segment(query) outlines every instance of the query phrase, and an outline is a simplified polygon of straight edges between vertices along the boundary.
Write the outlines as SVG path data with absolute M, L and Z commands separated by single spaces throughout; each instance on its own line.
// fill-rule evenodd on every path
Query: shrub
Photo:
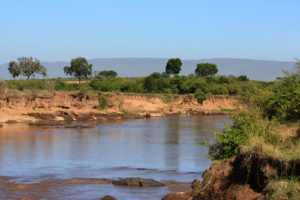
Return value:
M 237 80 L 240 81 L 249 81 L 249 79 L 246 75 L 242 75 L 238 77 Z
M 234 113 L 232 117 L 234 121 L 232 126 L 230 128 L 228 125 L 223 129 L 221 133 L 214 133 L 217 138 L 216 143 L 210 146 L 209 153 L 210 157 L 216 160 L 222 160 L 230 158 L 238 153 L 239 147 L 248 143 L 250 137 L 260 137 L 264 139 L 266 143 L 275 144 L 279 143 L 279 138 L 274 133 L 273 124 L 267 120 L 263 120 L 261 113 L 257 110 L 253 110 L 253 111 Z
M 289 121 L 294 122 L 300 120 L 300 73 L 290 74 L 286 73 L 285 77 L 277 81 L 276 82 L 273 89 L 273 94 L 268 100 L 264 108 L 267 115 L 269 119 L 276 118 L 279 122 L 284 123 L 285 121 Z
M 99 97 L 99 109 L 105 109 L 107 107 L 108 103 L 107 99 L 104 94 L 99 93 L 98 95 L 99 95 L 98 99 Z
M 207 98 L 207 97 L 204 92 L 200 89 L 196 89 L 195 93 L 194 94 L 198 101 L 198 102 L 202 104 L 204 100 L 208 99 Z
M 54 83 L 54 86 L 55 90 L 65 90 L 66 86 L 66 83 L 63 81 L 58 79 L 58 81 L 57 79 Z

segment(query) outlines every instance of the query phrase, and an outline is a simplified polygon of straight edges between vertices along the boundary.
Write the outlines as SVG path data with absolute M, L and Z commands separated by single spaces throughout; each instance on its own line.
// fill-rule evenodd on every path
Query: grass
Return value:
M 298 178 L 296 177 L 294 177 L 290 179 L 276 180 L 270 180 L 267 186 L 266 186 L 268 190 L 272 191 L 267 195 L 267 199 L 275 200 L 280 199 L 285 200 L 300 200 L 300 183 Z
M 243 153 L 253 153 L 258 155 L 263 158 L 266 158 L 272 162 L 277 164 L 273 164 L 274 169 L 269 172 L 270 177 L 266 186 L 264 190 L 266 193 L 266 199 L 281 200 L 300 200 L 300 177 L 297 171 L 297 167 L 300 162 L 300 138 L 289 138 L 276 144 L 266 143 L 263 137 L 253 136 L 249 138 L 249 144 L 242 146 L 241 151 Z
M 297 140 L 287 139 L 287 140 L 283 142 L 279 142 L 279 143 L 275 145 L 268 143 L 266 143 L 264 139 L 260 137 L 254 136 L 253 136 L 249 138 L 249 143 L 240 149 L 244 152 L 252 152 L 262 156 L 272 158 L 278 160 L 282 162 L 288 162 L 292 160 L 300 160 L 300 143 L 299 139 Z

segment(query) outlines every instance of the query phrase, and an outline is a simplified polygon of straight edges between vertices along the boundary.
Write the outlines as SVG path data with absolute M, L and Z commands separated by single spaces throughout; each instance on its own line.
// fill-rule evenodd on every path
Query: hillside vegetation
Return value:
M 263 90 L 259 89 L 256 95 L 252 95 L 248 102 L 249 106 L 248 110 L 233 114 L 233 125 L 224 129 L 221 133 L 215 133 L 217 137 L 217 143 L 210 145 L 209 155 L 215 160 L 226 160 L 236 156 L 236 159 L 240 159 L 240 165 L 247 169 L 245 173 L 249 177 L 245 182 L 249 184 L 253 190 L 264 195 L 266 199 L 300 199 L 300 115 L 300 62 L 295 73 L 289 73 L 285 72 L 285 76 L 270 86 L 268 90 Z M 256 178 L 251 178 L 251 173 L 255 173 Z M 251 171 L 256 169 L 256 172 Z

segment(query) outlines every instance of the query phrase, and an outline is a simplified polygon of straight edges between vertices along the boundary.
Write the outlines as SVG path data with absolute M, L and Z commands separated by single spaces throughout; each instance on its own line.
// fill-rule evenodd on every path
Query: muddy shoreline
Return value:
M 52 179 L 40 181 L 33 183 L 25 183 L 15 182 L 13 177 L 0 177 L 0 188 L 2 192 L 0 196 L 10 199 L 28 199 L 32 200 L 39 199 L 56 199 L 56 195 L 58 195 L 58 197 L 64 193 L 63 191 L 73 187 L 84 187 L 88 186 L 93 185 L 101 190 L 102 187 L 111 187 L 112 191 L 120 188 L 138 190 L 150 190 L 154 187 L 155 188 L 159 187 L 162 188 L 168 188 L 169 191 L 188 191 L 191 187 L 191 183 L 179 182 L 162 182 L 164 186 L 129 186 L 117 185 L 113 184 L 114 180 L 110 179 L 92 178 L 82 178 L 60 179 Z M 55 195 L 51 194 L 51 191 L 56 191 L 58 194 Z M 114 194 L 105 194 L 110 195 L 114 196 Z M 96 199 L 100 199 L 103 195 Z

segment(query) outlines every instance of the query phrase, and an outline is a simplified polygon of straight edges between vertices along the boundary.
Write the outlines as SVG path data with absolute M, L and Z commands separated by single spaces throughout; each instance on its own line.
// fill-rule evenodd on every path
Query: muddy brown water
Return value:
M 200 178 L 204 170 L 208 168 L 212 162 L 204 156 L 207 152 L 207 147 L 198 144 L 200 140 L 214 142 L 215 139 L 212 132 L 221 130 L 224 126 L 224 122 L 230 123 L 230 119 L 225 116 L 205 116 L 201 117 L 172 117 L 117 121 L 112 121 L 98 124 L 91 128 L 72 128 L 72 126 L 67 128 L 51 126 L 31 126 L 23 124 L 14 124 L 6 125 L 0 129 L 0 199 L 18 199 L 22 198 L 35 199 L 99 199 L 103 196 L 109 194 L 119 199 L 161 199 L 166 193 L 189 190 L 190 185 L 185 183 L 191 182 L 196 178 Z M 168 184 L 164 187 L 123 187 L 111 185 L 110 180 L 127 177 L 134 177 L 151 178 L 163 182 L 181 182 L 177 184 Z

